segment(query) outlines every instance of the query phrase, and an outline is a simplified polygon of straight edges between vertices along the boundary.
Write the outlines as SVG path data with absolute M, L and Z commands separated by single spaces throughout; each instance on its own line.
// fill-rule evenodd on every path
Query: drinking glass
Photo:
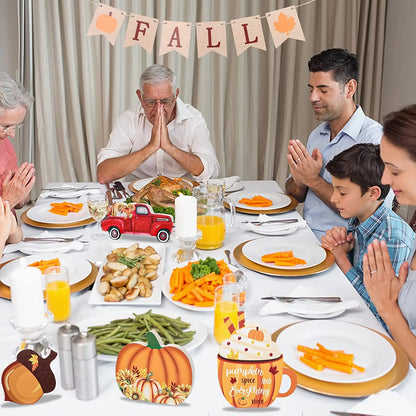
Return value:
M 227 285 L 220 286 L 216 288 L 214 296 L 214 303 L 215 307 L 214 314 L 214 336 L 217 342 L 220 343 L 224 340 L 230 337 L 231 334 L 230 327 L 238 328 L 238 314 L 240 302 L 240 287 L 236 284 L 225 284 Z
M 96 222 L 97 232 L 90 237 L 98 240 L 103 239 L 107 238 L 107 233 L 102 232 L 101 227 L 101 222 L 103 218 L 107 215 L 108 209 L 108 200 L 106 194 L 92 194 L 88 195 L 88 200 L 87 202 L 89 211 L 92 217 Z
M 246 300 L 246 293 L 248 284 L 247 281 L 247 277 L 239 270 L 234 273 L 225 274 L 223 277 L 223 284 L 236 284 L 239 288 L 240 293 L 239 296 L 239 303 L 240 309 L 244 308 L 244 307 Z
M 54 315 L 54 321 L 64 321 L 69 318 L 71 311 L 70 291 L 68 269 L 63 266 L 53 266 L 45 270 L 46 290 L 46 295 L 47 309 Z

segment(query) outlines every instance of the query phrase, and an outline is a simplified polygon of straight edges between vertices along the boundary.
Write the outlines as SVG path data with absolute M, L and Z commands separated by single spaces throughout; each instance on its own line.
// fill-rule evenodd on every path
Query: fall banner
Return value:
M 100 3 L 97 7 L 96 11 L 86 36 L 104 35 L 106 38 L 113 46 L 115 43 L 126 13 L 117 9 Z
M 266 50 L 266 46 L 261 19 L 266 18 L 271 33 L 275 48 L 279 47 L 288 38 L 305 41 L 304 35 L 296 9 L 301 6 L 292 6 L 266 13 L 266 17 L 258 15 L 232 20 L 229 24 L 223 21 L 209 22 L 199 22 L 195 24 L 189 22 L 163 21 L 153 18 L 136 14 L 130 14 L 112 7 L 99 3 L 87 34 L 88 36 L 103 35 L 114 46 L 125 16 L 130 16 L 125 36 L 124 47 L 135 45 L 142 46 L 149 54 L 153 49 L 159 24 L 161 29 L 160 38 L 159 55 L 163 55 L 169 52 L 175 51 L 188 58 L 189 54 L 192 26 L 196 26 L 196 39 L 198 58 L 203 57 L 211 51 L 227 57 L 227 49 L 226 26 L 230 24 L 234 40 L 237 56 L 251 47 Z M 303 4 L 308 4 L 316 0 L 312 0 Z
M 269 26 L 270 31 L 274 42 L 275 48 L 278 48 L 285 40 L 290 38 L 305 41 L 305 38 L 299 20 L 297 13 L 295 8 L 290 7 L 278 10 L 266 14 L 267 19 Z

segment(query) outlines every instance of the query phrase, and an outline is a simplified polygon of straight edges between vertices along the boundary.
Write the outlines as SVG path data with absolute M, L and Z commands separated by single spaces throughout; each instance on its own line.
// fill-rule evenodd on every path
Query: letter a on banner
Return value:
M 112 7 L 99 3 L 96 10 L 95 14 L 88 30 L 87 35 L 88 36 L 102 35 L 106 37 L 109 42 L 114 45 L 116 40 L 122 24 L 126 13 L 122 11 Z
M 144 48 L 147 52 L 151 52 L 153 48 L 157 30 L 158 24 L 158 20 L 149 17 L 133 14 L 131 14 L 126 32 L 124 47 L 126 47 L 134 45 L 138 45 Z
M 279 47 L 286 39 L 291 38 L 299 40 L 306 41 L 300 23 L 297 12 L 295 6 L 286 8 L 267 13 L 266 14 L 267 19 L 272 37 L 274 42 L 275 48 Z
M 221 21 L 215 22 L 200 22 L 196 24 L 198 58 L 202 57 L 210 52 L 215 52 L 222 55 L 226 57 L 227 55 L 226 33 L 226 29 L 225 22 Z
M 239 19 L 231 21 L 231 25 L 235 43 L 237 55 L 239 55 L 243 52 L 250 47 L 254 47 L 259 49 L 266 50 L 265 42 L 262 28 L 260 16 L 259 15 L 253 16 Z
M 189 52 L 191 31 L 192 26 L 191 23 L 185 22 L 163 21 L 162 26 L 161 40 L 159 54 L 159 56 L 172 51 L 176 51 L 181 54 L 188 59 Z

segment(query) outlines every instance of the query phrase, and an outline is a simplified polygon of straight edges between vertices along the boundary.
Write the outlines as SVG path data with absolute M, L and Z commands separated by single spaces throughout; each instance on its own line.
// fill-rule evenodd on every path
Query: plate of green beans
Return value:
M 120 351 L 124 346 L 132 342 L 143 342 L 147 345 L 146 332 L 155 328 L 165 345 L 172 344 L 179 345 L 188 351 L 192 350 L 204 342 L 207 336 L 207 329 L 202 323 L 194 318 L 178 316 L 174 317 L 150 310 L 144 313 L 138 313 L 137 308 L 131 311 L 124 309 L 122 310 L 93 315 L 76 323 L 82 331 L 87 331 L 96 337 L 97 358 L 102 361 L 110 361 L 115 362 Z

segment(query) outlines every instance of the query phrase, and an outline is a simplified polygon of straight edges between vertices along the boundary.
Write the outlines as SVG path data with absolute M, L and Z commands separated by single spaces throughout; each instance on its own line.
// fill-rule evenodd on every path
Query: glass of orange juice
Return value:
M 45 270 L 46 288 L 46 295 L 47 309 L 54 315 L 54 321 L 64 321 L 69 318 L 71 311 L 70 290 L 68 269 L 63 266 L 53 266 Z
M 214 336 L 217 342 L 220 343 L 224 340 L 230 337 L 231 334 L 230 327 L 238 328 L 238 316 L 240 297 L 240 287 L 236 284 L 228 284 L 217 287 L 215 291 L 214 300 L 215 309 L 214 310 Z

